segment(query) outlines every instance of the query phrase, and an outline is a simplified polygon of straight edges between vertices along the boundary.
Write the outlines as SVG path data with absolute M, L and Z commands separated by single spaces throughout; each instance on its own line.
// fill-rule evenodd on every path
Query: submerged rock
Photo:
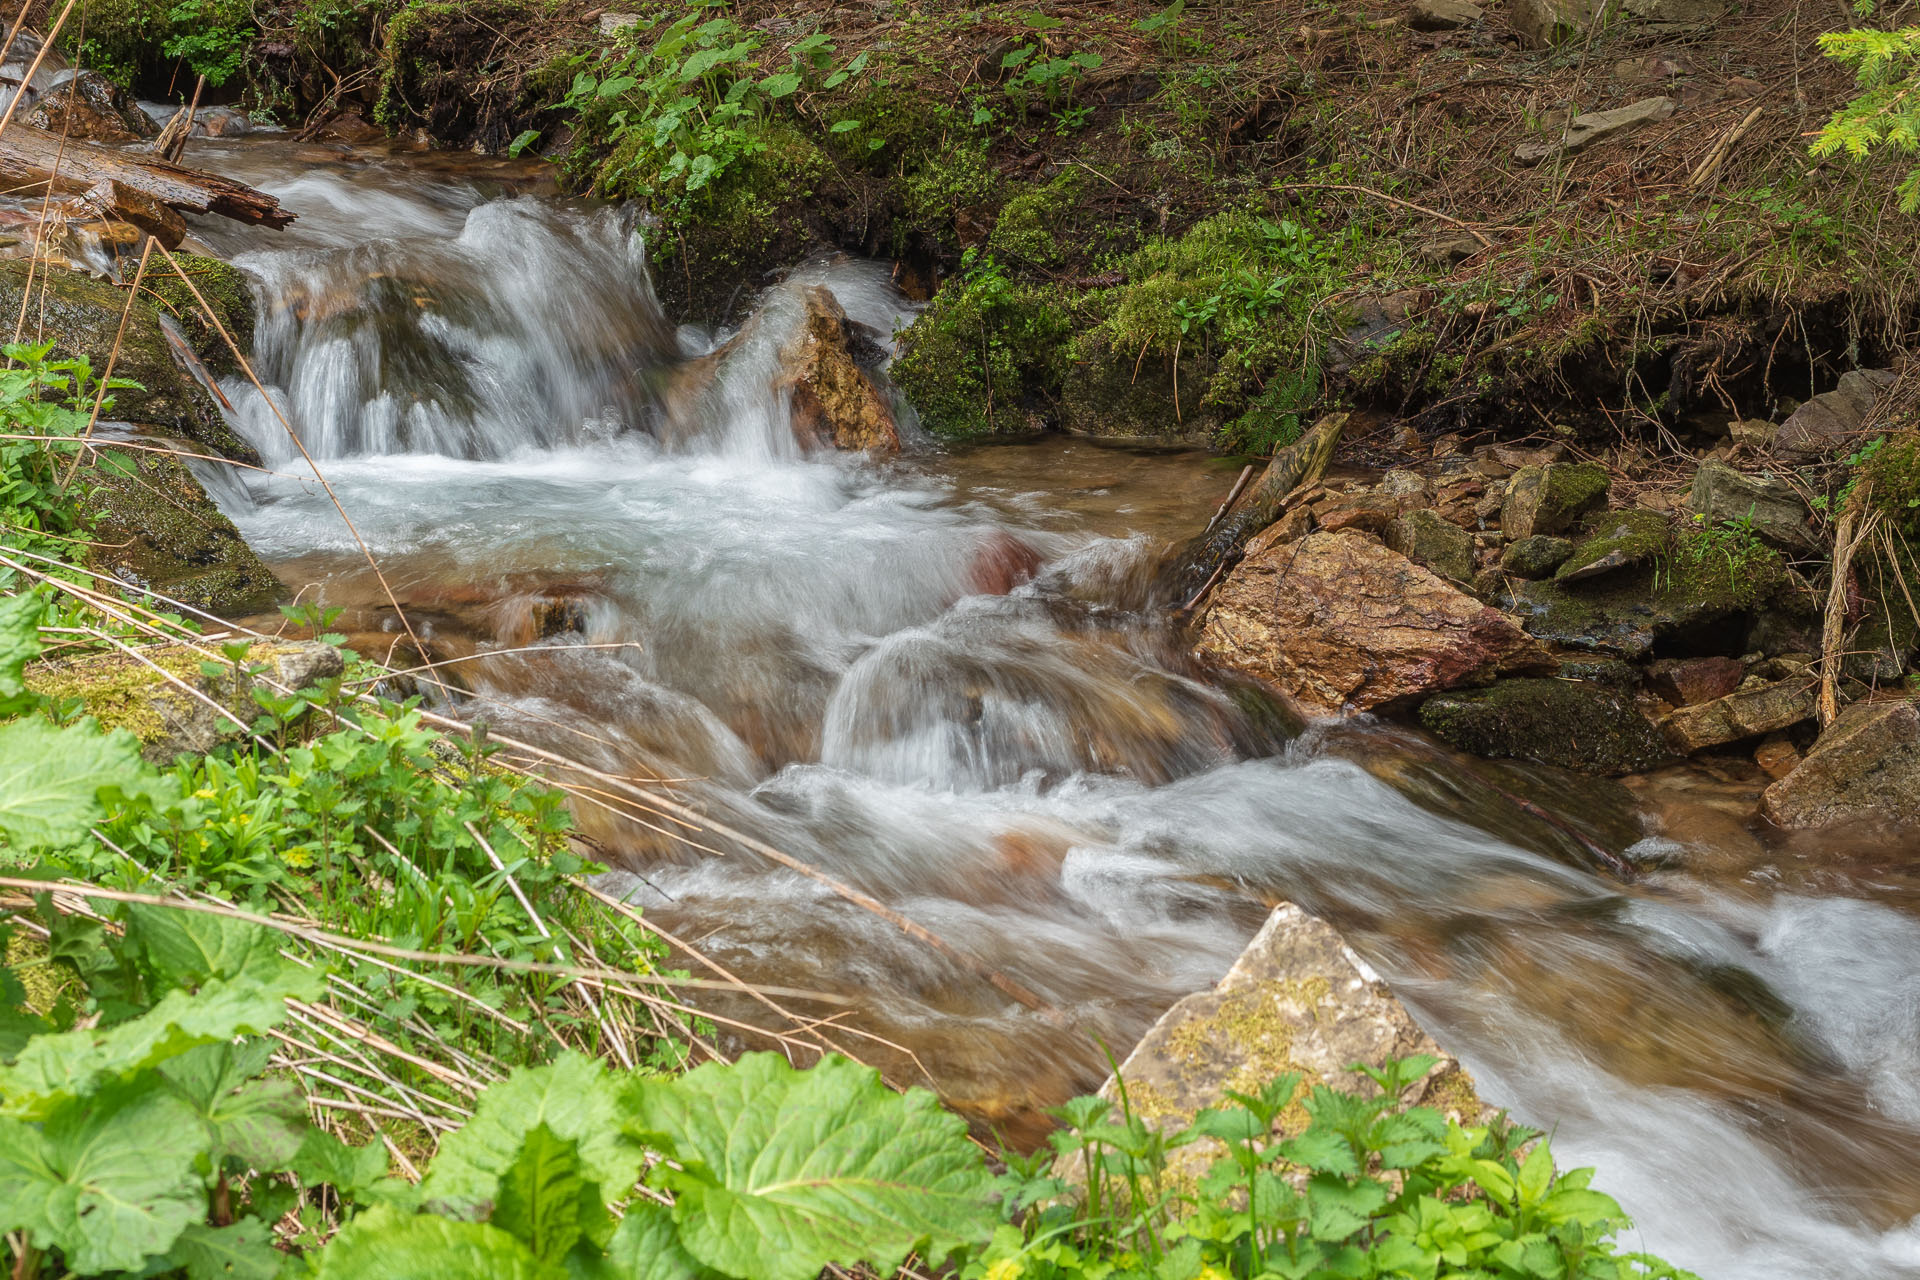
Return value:
M 806 289 L 804 326 L 782 351 L 783 373 L 781 386 L 790 392 L 793 431 L 806 444 L 887 454 L 899 452 L 900 440 L 889 397 L 855 357 L 863 341 L 838 300 L 826 286 L 815 285 Z
M 1274 685 L 1312 711 L 1328 714 L 1368 710 L 1411 697 L 1490 680 L 1500 673 L 1540 663 L 1544 655 L 1512 621 L 1376 541 L 1358 533 L 1316 531 L 1291 544 L 1273 543 L 1246 557 L 1215 593 L 1199 647 L 1200 655 Z
M 1864 819 L 1920 824 L 1920 703 L 1904 700 L 1858 703 L 1844 710 L 1794 769 L 1767 789 L 1762 798 L 1762 811 L 1773 823 L 1790 828 L 1815 827 L 1845 820 Z
M 1347 1068 L 1358 1062 L 1378 1066 L 1389 1060 L 1424 1053 L 1440 1060 L 1408 1096 L 1468 1124 L 1480 1123 L 1487 1110 L 1469 1074 L 1418 1025 L 1381 979 L 1330 925 L 1288 902 L 1277 907 L 1225 977 L 1213 988 L 1182 999 L 1158 1019 L 1100 1092 L 1117 1101 L 1121 1082 L 1132 1110 L 1155 1129 L 1168 1133 L 1188 1126 L 1200 1109 L 1224 1102 L 1226 1091 L 1252 1092 L 1288 1071 L 1301 1073 L 1303 1086 L 1324 1085 L 1348 1093 L 1375 1095 L 1375 1085 Z M 1211 1140 L 1180 1151 L 1175 1168 L 1199 1172 L 1219 1154 Z M 1292 1107 L 1279 1123 L 1289 1132 L 1296 1131 L 1304 1118 Z
M 1630 693 L 1601 684 L 1555 679 L 1508 679 L 1485 689 L 1444 693 L 1428 699 L 1420 708 L 1420 722 L 1438 737 L 1461 750 L 1488 757 L 1527 760 L 1595 774 L 1615 775 L 1646 770 L 1672 758 L 1654 725 L 1638 710 Z
M 283 593 L 281 585 L 180 459 L 169 453 L 105 448 L 99 461 L 82 468 L 83 509 L 94 518 L 93 546 L 87 555 L 90 568 L 214 614 L 229 617 L 270 609 Z

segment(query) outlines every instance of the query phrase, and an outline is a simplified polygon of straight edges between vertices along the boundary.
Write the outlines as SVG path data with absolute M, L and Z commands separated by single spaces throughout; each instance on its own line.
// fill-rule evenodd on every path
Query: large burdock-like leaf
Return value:
M 571 1051 L 544 1067 L 519 1069 L 481 1095 L 472 1119 L 444 1139 L 420 1188 L 422 1202 L 458 1216 L 477 1216 L 498 1198 L 500 1180 L 519 1158 L 526 1137 L 536 1126 L 544 1124 L 556 1138 L 575 1143 L 583 1178 L 597 1185 L 606 1199 L 624 1199 L 637 1180 L 645 1151 L 621 1130 L 625 1113 L 621 1086 L 608 1076 L 601 1062 Z
M 0 725 L 0 836 L 17 850 L 67 845 L 83 838 L 105 814 L 100 792 L 114 787 L 133 792 L 146 783 L 148 770 L 140 758 L 138 741 L 123 729 L 102 735 L 90 722 L 59 729 L 35 715 Z
M 83 1096 L 110 1080 L 159 1064 L 198 1045 L 229 1040 L 239 1034 L 260 1034 L 286 1017 L 286 997 L 314 998 L 325 975 L 288 965 L 261 980 L 250 974 L 206 983 L 196 994 L 174 988 L 146 1013 L 108 1029 L 87 1029 L 33 1037 L 11 1065 L 0 1066 L 0 1113 L 33 1117 L 46 1116 L 64 1098 Z
M 316 1280 L 558 1280 L 565 1273 L 538 1260 L 511 1234 L 486 1224 L 456 1221 L 432 1215 L 415 1215 L 381 1205 L 358 1216 L 336 1235 L 321 1254 Z
M 283 1079 L 258 1080 L 273 1052 L 273 1042 L 262 1039 L 239 1043 L 216 1043 L 199 1046 L 161 1064 L 159 1071 L 205 1125 L 215 1161 L 232 1154 L 261 1172 L 284 1169 L 301 1149 L 308 1125 L 306 1098 L 294 1081 Z
M 704 1266 L 753 1280 L 809 1280 L 829 1264 L 866 1262 L 885 1275 L 920 1245 L 935 1263 L 953 1247 L 989 1237 L 998 1219 L 991 1201 L 993 1181 L 978 1150 L 968 1141 L 963 1121 L 941 1109 L 933 1094 L 919 1089 L 899 1095 L 886 1087 L 875 1070 L 832 1056 L 807 1071 L 795 1071 L 778 1055 L 760 1052 L 729 1066 L 707 1065 L 676 1080 L 643 1083 L 638 1089 L 636 1129 L 662 1146 L 682 1168 L 660 1167 L 660 1180 L 676 1194 L 674 1214 L 686 1252 Z
M 81 1275 L 139 1269 L 146 1258 L 167 1252 L 188 1225 L 206 1217 L 205 1191 L 193 1164 L 205 1145 L 201 1127 L 188 1108 L 170 1094 L 137 1085 L 109 1090 L 93 1098 L 65 1103 L 53 1112 L 43 1128 L 0 1118 L 0 1231 L 24 1230 L 37 1248 L 59 1248 L 71 1272 Z

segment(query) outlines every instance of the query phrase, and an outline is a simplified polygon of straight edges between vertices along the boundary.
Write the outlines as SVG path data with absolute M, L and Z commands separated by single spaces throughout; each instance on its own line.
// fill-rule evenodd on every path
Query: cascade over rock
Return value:
M 858 332 L 842 305 L 824 285 L 806 287 L 804 325 L 781 352 L 785 370 L 780 386 L 791 395 L 792 424 L 796 437 L 806 444 L 892 455 L 900 450 L 899 433 L 888 398 L 856 357 L 855 350 L 864 348 L 871 364 L 884 355 L 872 338 Z

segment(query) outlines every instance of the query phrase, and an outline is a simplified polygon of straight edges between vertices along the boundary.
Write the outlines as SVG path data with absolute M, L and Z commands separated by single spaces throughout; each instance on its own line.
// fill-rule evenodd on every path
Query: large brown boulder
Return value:
M 791 421 L 796 435 L 804 444 L 888 454 L 899 452 L 900 440 L 890 400 L 854 354 L 873 343 L 857 330 L 838 301 L 827 287 L 815 285 L 805 291 L 805 319 L 800 330 L 781 352 L 785 373 L 780 385 L 791 393 Z
M 1847 820 L 1869 820 L 1920 825 L 1920 703 L 1905 699 L 1854 704 L 1841 713 L 1792 772 L 1766 789 L 1762 803 L 1763 812 L 1773 823 L 1790 828 L 1814 827 Z
M 1364 711 L 1417 696 L 1489 681 L 1507 671 L 1538 666 L 1544 656 L 1531 639 L 1508 618 L 1360 532 L 1319 532 L 1290 543 L 1257 544 L 1214 594 L 1199 646 L 1200 655 L 1276 686 L 1308 710 L 1324 714 Z

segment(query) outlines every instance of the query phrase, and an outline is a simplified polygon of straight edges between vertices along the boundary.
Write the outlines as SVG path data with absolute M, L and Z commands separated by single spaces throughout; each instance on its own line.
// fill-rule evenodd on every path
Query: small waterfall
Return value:
M 237 262 L 257 276 L 268 299 L 256 333 L 256 368 L 316 459 L 413 453 L 482 460 L 575 442 L 643 425 L 653 399 L 648 375 L 678 349 L 646 278 L 642 242 L 628 220 L 612 209 L 581 214 L 526 197 L 478 204 L 455 236 L 393 236 L 357 244 L 246 253 Z M 229 382 L 242 430 L 271 461 L 287 463 L 299 454 L 272 411 L 245 380 Z

